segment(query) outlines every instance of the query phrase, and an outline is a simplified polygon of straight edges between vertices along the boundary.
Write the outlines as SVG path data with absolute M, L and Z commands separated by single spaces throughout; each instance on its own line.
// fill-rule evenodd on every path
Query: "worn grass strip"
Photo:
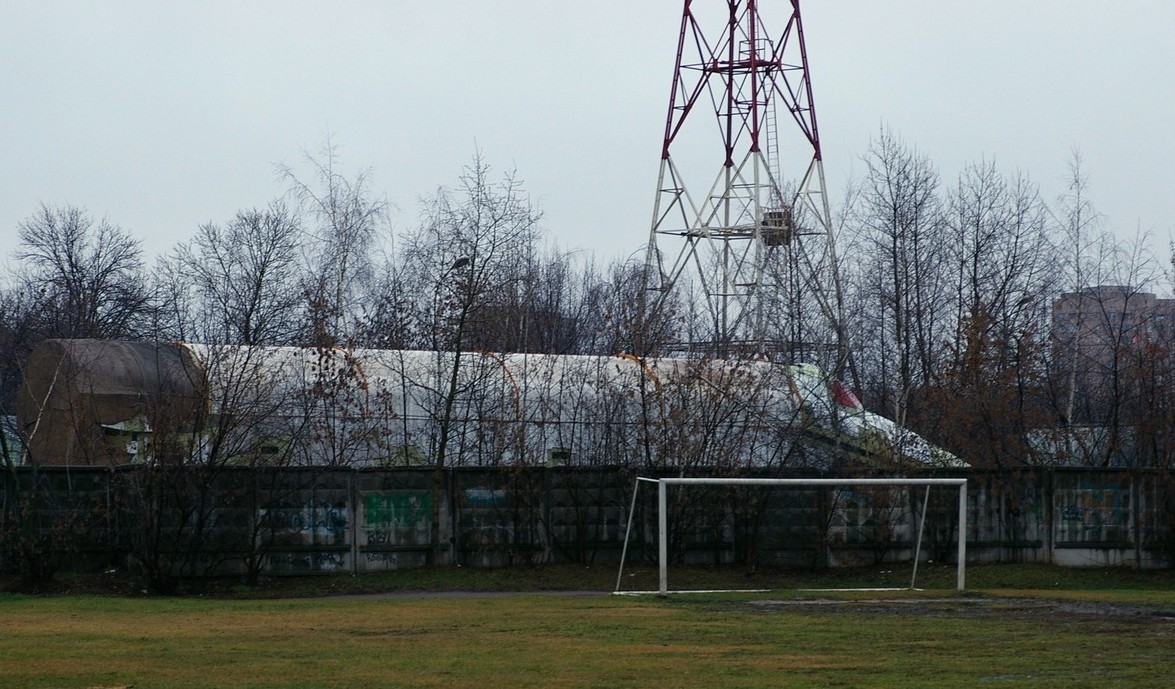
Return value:
M 904 604 L 901 611 L 863 609 L 858 605 L 756 605 L 743 598 L 518 597 L 367 600 L 217 601 L 196 599 L 40 598 L 0 596 L 0 687 L 414 687 L 887 687 L 948 689 L 954 687 L 1167 687 L 1175 650 L 1175 624 L 1157 619 L 1036 618 L 1027 613 L 974 615 L 953 606 Z

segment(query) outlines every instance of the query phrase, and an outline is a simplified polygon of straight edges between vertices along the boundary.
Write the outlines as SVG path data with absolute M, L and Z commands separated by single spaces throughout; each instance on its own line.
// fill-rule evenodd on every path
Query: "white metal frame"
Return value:
M 967 529 L 967 478 L 877 478 L 855 479 L 703 478 L 654 478 L 637 477 L 626 532 L 615 593 L 634 593 L 619 591 L 640 481 L 656 483 L 658 487 L 658 541 L 659 587 L 658 595 L 668 596 L 668 544 L 667 487 L 671 485 L 786 486 L 820 487 L 859 486 L 924 486 L 928 489 L 933 486 L 957 486 L 959 490 L 958 507 L 957 582 L 957 591 L 965 590 L 966 537 Z M 928 500 L 923 504 L 923 511 L 914 558 L 916 569 L 927 506 Z

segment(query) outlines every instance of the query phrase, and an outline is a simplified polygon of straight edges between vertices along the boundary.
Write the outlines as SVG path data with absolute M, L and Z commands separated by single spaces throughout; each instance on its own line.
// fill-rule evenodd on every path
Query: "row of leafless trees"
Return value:
M 475 157 L 454 186 L 436 192 L 417 228 L 393 233 L 386 202 L 374 193 L 367 175 L 345 176 L 333 148 L 307 160 L 309 174 L 282 169 L 291 191 L 285 198 L 203 227 L 151 265 L 132 235 L 80 208 L 43 206 L 18 227 L 21 245 L 0 295 L 0 377 L 5 414 L 10 414 L 27 354 L 45 338 L 199 342 L 211 345 L 296 345 L 321 358 L 304 387 L 276 397 L 271 367 L 229 348 L 206 361 L 236 371 L 219 377 L 204 419 L 176 413 L 171 434 L 157 406 L 153 455 L 200 456 L 207 460 L 201 469 L 135 474 L 145 482 L 126 493 L 141 521 L 129 549 L 156 589 L 174 585 L 178 565 L 205 546 L 218 467 L 294 463 L 308 444 L 324 448 L 336 466 L 376 443 L 386 462 L 437 466 L 492 465 L 514 453 L 517 466 L 542 462 L 550 448 L 632 466 L 796 467 L 794 434 L 753 422 L 784 382 L 764 388 L 740 370 L 702 367 L 669 390 L 648 378 L 611 396 L 564 377 L 547 381 L 584 398 L 570 426 L 550 425 L 541 443 L 519 436 L 519 425 L 488 423 L 528 400 L 472 394 L 486 381 L 487 359 L 452 356 L 414 389 L 370 391 L 342 351 L 358 348 L 455 352 L 470 351 L 653 356 L 671 353 L 666 343 L 707 338 L 707 318 L 681 293 L 669 304 L 650 309 L 641 261 L 601 266 L 544 246 L 539 217 L 518 181 Z M 1114 238 L 1093 209 L 1076 155 L 1067 195 L 1050 203 L 1024 175 L 1007 175 L 990 163 L 971 165 L 953 183 L 944 182 L 931 161 L 889 131 L 881 131 L 865 157 L 866 173 L 853 187 L 839 222 L 847 335 L 859 394 L 867 406 L 915 429 L 975 465 L 1011 467 L 1033 462 L 1170 467 L 1175 463 L 1175 335 L 1146 295 L 1163 290 L 1164 269 L 1141 239 L 1124 244 Z M 4 501 L 9 543 L 34 578 L 52 570 L 57 545 L 36 540 L 48 530 L 35 520 L 49 511 L 34 464 Z M 429 431 L 412 431 L 407 414 L 384 413 L 382 428 L 340 410 L 385 401 L 390 409 L 412 394 Z M 1077 321 L 1056 326 L 1053 304 L 1063 294 L 1078 294 Z M 541 403 L 526 407 L 530 427 L 547 425 Z M 285 426 L 259 430 L 280 404 Z M 12 477 L 17 473 L 7 446 L 1 454 Z M 253 509 L 253 529 L 268 528 Z
M 138 242 L 120 228 L 77 207 L 42 207 L 18 227 L 21 242 L 0 301 L 5 354 L 5 391 L 19 381 L 21 361 L 35 343 L 46 338 L 100 338 L 261 345 L 339 346 L 418 349 L 613 353 L 630 350 L 647 339 L 648 323 L 633 324 L 632 294 L 640 290 L 639 268 L 632 265 L 597 266 L 544 246 L 539 227 L 540 216 L 515 178 L 495 175 L 479 157 L 465 169 L 455 188 L 441 188 L 430 201 L 418 228 L 392 235 L 386 202 L 373 194 L 367 176 L 342 176 L 333 149 L 319 157 L 309 159 L 312 169 L 308 180 L 286 169 L 291 194 L 264 207 L 244 210 L 222 223 L 206 224 L 150 266 Z
M 1079 154 L 1073 156 L 1066 194 L 1052 202 L 1042 198 L 1036 185 L 1023 174 L 1004 174 L 988 161 L 968 166 L 954 182 L 943 180 L 932 162 L 892 132 L 882 130 L 865 156 L 866 172 L 846 206 L 843 227 L 852 343 L 863 375 L 862 392 L 868 404 L 954 448 L 974 464 L 1013 466 L 1024 462 L 1171 465 L 1174 449 L 1163 429 L 1171 427 L 1169 385 L 1175 341 L 1153 327 L 1163 316 L 1161 308 L 1143 308 L 1149 292 L 1167 291 L 1165 265 L 1150 252 L 1146 235 L 1125 242 L 1115 237 L 1093 208 Z M 1059 336 L 1055 315 L 1060 296 L 1081 294 L 1081 337 Z
M 4 351 L 1 386 L 9 409 L 23 360 L 36 343 L 47 338 L 93 338 L 225 344 L 432 350 L 654 355 L 666 353 L 663 344 L 699 336 L 707 321 L 681 293 L 672 304 L 649 308 L 641 261 L 602 266 L 545 246 L 538 213 L 516 177 L 497 174 L 477 156 L 452 187 L 436 191 L 417 227 L 393 233 L 386 201 L 374 193 L 368 175 L 345 176 L 335 149 L 328 147 L 301 169 L 281 168 L 291 192 L 284 198 L 202 227 L 151 266 L 138 243 L 118 227 L 79 208 L 43 206 L 19 227 L 21 246 L 0 298 L 0 346 Z M 1023 174 L 1006 174 L 989 162 L 971 165 L 954 181 L 943 180 L 931 160 L 884 129 L 864 157 L 865 173 L 844 203 L 839 223 L 845 310 L 844 330 L 856 361 L 854 382 L 865 405 L 921 432 L 978 466 L 1047 462 L 1170 466 L 1175 449 L 1170 434 L 1171 340 L 1140 336 L 1131 301 L 1090 303 L 1086 327 L 1119 328 L 1106 357 L 1053 336 L 1052 303 L 1059 295 L 1105 284 L 1123 285 L 1139 294 L 1161 290 L 1164 271 L 1141 238 L 1124 244 L 1114 238 L 1090 204 L 1086 178 L 1075 154 L 1067 194 L 1052 202 Z M 441 404 L 457 404 L 463 374 L 455 363 L 448 380 L 435 382 Z

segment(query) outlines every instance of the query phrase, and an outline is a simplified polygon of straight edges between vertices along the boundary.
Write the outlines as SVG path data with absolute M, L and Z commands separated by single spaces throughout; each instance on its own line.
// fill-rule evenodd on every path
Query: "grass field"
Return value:
M 0 594 L 0 687 L 643 687 L 1066 687 L 1170 688 L 1175 682 L 1175 574 L 1104 570 L 1083 572 L 1040 567 L 993 567 L 968 570 L 978 589 L 960 595 L 950 591 L 834 594 L 778 589 L 768 593 L 643 597 L 558 593 L 407 593 L 389 577 L 383 588 L 400 593 L 340 597 L 270 598 L 162 598 L 117 596 Z M 434 581 L 429 590 L 513 589 L 509 582 L 543 588 L 593 588 L 598 573 L 556 577 L 564 586 L 536 584 L 533 579 L 553 576 L 546 569 L 509 576 L 499 572 L 421 572 L 417 578 Z M 691 584 L 717 574 L 686 572 Z M 326 578 L 297 584 L 330 588 Z

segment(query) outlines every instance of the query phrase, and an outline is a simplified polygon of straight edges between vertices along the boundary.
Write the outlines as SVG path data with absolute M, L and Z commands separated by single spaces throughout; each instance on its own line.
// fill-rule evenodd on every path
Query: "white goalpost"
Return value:
M 871 478 L 849 479 L 717 478 L 655 478 L 637 477 L 635 483 L 614 594 L 656 593 L 662 596 L 668 595 L 668 521 L 667 490 L 669 486 L 715 485 L 722 486 L 779 486 L 812 487 L 895 486 L 922 487 L 927 488 L 927 499 L 923 500 L 922 513 L 918 526 L 913 559 L 914 572 L 910 588 L 914 587 L 929 499 L 929 489 L 934 486 L 958 487 L 957 591 L 965 590 L 966 539 L 967 527 L 967 478 Z M 623 572 L 640 483 L 657 483 L 658 491 L 658 547 L 659 591 L 621 591 Z

